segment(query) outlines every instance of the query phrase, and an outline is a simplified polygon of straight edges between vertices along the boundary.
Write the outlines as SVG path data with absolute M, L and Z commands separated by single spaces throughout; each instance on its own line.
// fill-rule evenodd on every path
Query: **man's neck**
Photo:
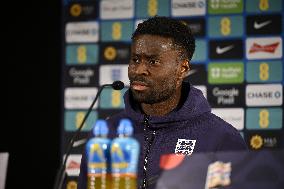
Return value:
M 153 104 L 148 104 L 142 103 L 141 106 L 142 109 L 145 114 L 153 116 L 162 116 L 167 114 L 176 108 L 180 100 L 181 96 L 181 87 L 180 87 L 174 95 L 170 97 L 170 98 L 165 101 Z

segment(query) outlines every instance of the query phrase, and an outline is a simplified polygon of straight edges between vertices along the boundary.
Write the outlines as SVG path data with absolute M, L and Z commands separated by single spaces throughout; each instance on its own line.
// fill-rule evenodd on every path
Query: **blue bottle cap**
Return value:
M 129 136 L 133 134 L 133 129 L 131 121 L 128 119 L 125 118 L 120 120 L 119 125 L 117 129 L 117 134 L 120 135 L 125 135 Z
M 96 122 L 94 127 L 93 128 L 93 132 L 94 136 L 96 136 L 107 135 L 109 130 L 107 124 L 107 122 L 105 120 L 99 119 Z

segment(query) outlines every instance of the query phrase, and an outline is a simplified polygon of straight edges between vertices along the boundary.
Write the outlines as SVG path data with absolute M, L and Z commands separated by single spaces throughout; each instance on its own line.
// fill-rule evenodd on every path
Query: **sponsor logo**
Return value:
M 243 99 L 244 93 L 244 86 L 242 85 L 227 86 L 228 85 L 222 85 L 218 86 L 209 86 L 209 94 L 208 99 L 210 103 L 214 106 L 219 107 L 224 107 L 228 106 L 233 107 L 231 106 L 239 107 L 244 105 L 244 97 Z
M 101 33 L 101 41 L 105 42 L 116 41 L 120 41 L 129 42 L 131 39 L 131 37 L 134 25 L 133 21 L 102 21 L 100 27 L 101 25 L 100 35 Z
M 68 109 L 88 109 L 89 107 L 92 103 L 94 99 L 97 92 L 97 88 L 66 88 L 65 91 L 65 108 Z M 95 109 L 97 106 L 97 102 L 94 106 Z
M 224 120 L 229 123 L 238 130 L 243 130 L 244 126 L 244 109 L 242 108 L 212 108 L 212 113 L 213 113 L 218 116 Z
M 218 46 L 217 45 L 216 52 L 218 54 L 222 54 L 234 48 L 234 45 L 229 45 L 231 46 L 226 46 L 222 48 Z
M 191 64 L 191 69 L 188 74 L 186 78 L 185 77 L 185 81 L 187 81 L 191 83 L 194 83 L 196 85 L 203 85 L 207 83 L 207 78 L 206 65 L 204 64 Z
M 268 1 L 250 0 L 248 1 L 246 1 L 246 11 L 250 13 L 255 13 L 272 12 L 277 12 L 282 10 L 282 1 L 273 1 L 273 3 L 269 1 Z
M 231 184 L 231 181 L 230 177 L 232 168 L 231 167 L 231 162 L 228 163 L 224 163 L 220 161 L 216 161 L 216 162 L 209 164 L 207 172 L 206 182 L 205 185 L 205 189 L 214 188 L 222 186 L 227 186 Z
M 204 37 L 205 35 L 205 19 L 203 18 L 191 18 L 189 19 L 182 19 L 183 24 L 184 23 L 191 29 L 192 33 L 195 37 Z
M 242 37 L 244 33 L 243 22 L 243 17 L 241 16 L 216 16 L 212 17 L 209 17 L 208 19 L 209 25 L 208 36 L 213 38 L 218 37 L 218 38 L 231 37 Z
M 65 110 L 64 122 L 64 126 L 66 131 L 76 131 L 80 126 L 86 114 L 86 111 L 79 111 L 67 110 L 66 112 Z M 91 112 L 88 117 L 88 118 L 85 122 L 82 128 L 82 131 L 89 131 L 92 129 L 93 125 L 97 119 L 98 115 L 97 116 L 97 111 L 91 111 Z
M 80 67 L 71 67 L 67 72 L 67 77 L 68 75 L 67 82 L 70 85 L 90 85 L 95 84 L 95 80 L 94 75 L 95 77 L 94 69 L 88 67 L 84 68 Z
M 73 146 L 74 147 L 78 147 L 86 143 L 87 141 L 87 139 L 79 139 L 81 140 L 74 141 Z
M 268 38 L 248 38 L 246 41 L 246 55 L 248 59 L 269 59 L 282 58 L 282 38 L 280 37 L 270 37 Z
M 258 150 L 264 148 L 275 148 L 279 147 L 279 142 L 278 142 L 280 138 L 279 134 L 278 134 L 274 131 L 275 132 L 264 131 L 266 132 L 251 133 L 248 139 L 249 140 L 250 148 L 256 150 Z
M 206 9 L 206 4 L 205 0 L 173 0 L 172 3 L 172 16 L 188 16 L 201 15 L 205 15 Z
M 66 167 L 66 172 L 68 176 L 79 176 L 80 170 L 81 159 L 82 155 L 72 154 L 67 158 Z
M 233 62 L 231 63 L 209 63 L 208 68 L 208 74 L 209 74 L 208 78 L 208 82 L 211 84 L 217 84 L 236 83 L 242 83 L 244 79 L 244 67 L 243 63 L 239 62 Z
M 242 40 L 238 40 L 228 40 L 224 41 L 218 40 L 213 40 L 209 42 L 210 47 L 209 54 L 210 59 L 242 59 L 243 57 L 243 44 Z
M 99 36 L 98 30 L 99 32 L 99 26 L 97 22 L 70 22 L 66 24 L 65 32 L 66 40 L 67 43 L 78 42 L 98 42 Z
M 134 14 L 134 0 L 119 0 L 121 1 L 113 0 L 105 0 L 100 2 L 100 18 L 103 19 L 120 19 L 133 18 Z
M 111 63 L 113 62 L 118 63 L 128 63 L 130 55 L 130 47 L 128 44 L 122 43 L 110 43 L 112 44 L 106 43 L 102 43 L 101 46 L 102 52 L 100 59 L 102 62 Z
M 175 150 L 175 154 L 180 155 L 186 155 L 188 156 L 192 154 L 195 146 L 196 140 L 182 139 L 178 139 L 177 143 L 176 144 Z
M 88 1 L 80 1 L 82 2 L 70 3 L 67 7 L 68 10 L 65 11 L 68 15 L 65 17 L 69 20 L 81 20 L 92 19 L 96 19 L 97 17 L 97 5 L 96 1 L 86 2 Z
M 281 129 L 282 127 L 282 109 L 280 108 L 248 108 L 246 112 L 246 126 L 248 130 L 254 130 Z
M 170 16 L 170 9 L 171 7 L 170 0 L 149 0 L 145 1 L 136 1 L 135 4 L 136 8 L 135 15 L 137 18 L 143 18 L 152 17 L 156 15 L 163 16 Z
M 117 80 L 124 82 L 124 84 L 129 86 L 128 71 L 128 65 L 103 65 L 99 67 L 100 71 L 100 75 L 99 73 L 100 78 L 99 79 L 99 83 L 100 85 L 112 83 Z
M 246 65 L 246 78 L 247 82 L 261 83 L 272 82 L 281 82 L 283 78 L 283 75 L 282 70 L 283 70 L 281 61 L 248 61 Z
M 280 84 L 270 84 L 260 85 L 255 84 L 257 85 L 247 85 L 246 88 L 246 105 L 249 106 L 281 106 L 282 104 L 282 85 Z
M 269 20 L 264 22 L 258 23 L 256 20 L 254 23 L 254 28 L 256 29 L 260 29 L 269 24 L 273 21 Z
M 67 187 L 65 188 L 70 189 L 77 189 L 77 182 L 75 181 L 68 181 L 67 183 Z
M 208 7 L 208 12 L 211 14 L 220 14 L 235 13 L 239 13 L 243 12 L 243 0 L 209 0 Z
M 281 15 L 252 15 L 248 15 L 246 19 L 246 23 L 247 33 L 249 35 L 263 35 L 267 34 L 276 35 L 280 35 L 282 31 L 281 24 L 282 26 L 282 19 Z
M 124 108 L 124 103 L 123 96 L 127 89 L 125 88 L 121 90 L 105 89 L 103 90 L 101 95 L 100 96 L 100 108 L 103 109 L 120 109 Z
M 98 45 L 96 44 L 85 44 L 81 45 L 67 45 L 66 50 L 66 61 L 67 65 L 77 65 L 96 64 L 98 61 Z

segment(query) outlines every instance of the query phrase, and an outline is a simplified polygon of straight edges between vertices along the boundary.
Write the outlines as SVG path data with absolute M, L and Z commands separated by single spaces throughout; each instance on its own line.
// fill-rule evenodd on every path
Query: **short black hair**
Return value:
M 138 24 L 137 28 L 133 34 L 131 39 L 134 40 L 137 36 L 145 34 L 156 35 L 164 37 L 168 37 L 173 39 L 173 42 L 184 50 L 185 50 L 186 55 L 185 59 L 186 58 L 191 61 L 194 51 L 195 51 L 195 39 L 190 29 L 184 22 L 171 18 L 160 16 L 156 16 L 150 18 L 143 22 Z

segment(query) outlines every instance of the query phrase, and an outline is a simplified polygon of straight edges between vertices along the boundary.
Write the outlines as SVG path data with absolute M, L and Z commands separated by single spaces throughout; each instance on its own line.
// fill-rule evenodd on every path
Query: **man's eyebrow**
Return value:
M 148 54 L 148 55 L 144 53 L 140 54 L 135 53 L 131 53 L 131 56 L 135 56 L 139 57 L 144 56 L 147 58 L 156 58 L 160 56 L 157 54 Z

